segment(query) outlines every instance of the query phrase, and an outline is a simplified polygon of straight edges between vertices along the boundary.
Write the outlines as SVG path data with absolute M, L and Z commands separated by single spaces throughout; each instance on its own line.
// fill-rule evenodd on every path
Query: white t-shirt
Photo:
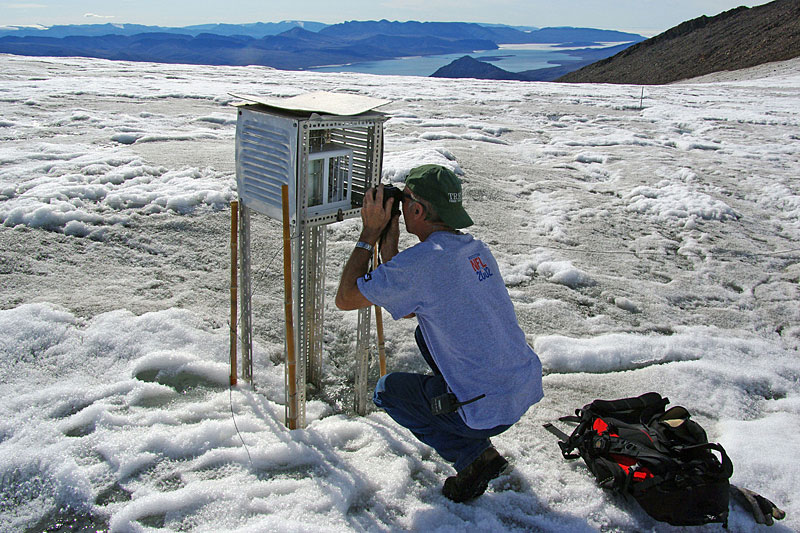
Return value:
M 451 390 L 461 402 L 486 394 L 484 398 L 459 408 L 462 419 L 472 429 L 488 429 L 500 425 L 513 424 L 535 403 L 543 397 L 541 363 L 525 339 L 495 260 L 487 246 L 467 233 L 434 232 L 424 241 L 397 254 L 394 258 L 358 280 L 358 288 L 369 301 L 388 310 L 395 320 L 415 312 L 430 353 Z

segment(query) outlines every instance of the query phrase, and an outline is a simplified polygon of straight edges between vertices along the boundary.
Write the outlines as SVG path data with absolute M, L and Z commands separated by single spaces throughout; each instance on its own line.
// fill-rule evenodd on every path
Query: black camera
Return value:
M 391 212 L 391 216 L 393 217 L 399 214 L 400 210 L 400 205 L 403 199 L 403 191 L 397 187 L 393 185 L 389 184 L 384 184 L 384 195 L 383 200 L 384 208 L 389 198 L 394 198 L 395 200 Z

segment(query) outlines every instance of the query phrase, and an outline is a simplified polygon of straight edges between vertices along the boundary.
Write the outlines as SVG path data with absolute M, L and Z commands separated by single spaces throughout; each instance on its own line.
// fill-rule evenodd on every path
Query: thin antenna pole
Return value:
M 296 364 L 293 317 L 292 282 L 291 255 L 291 242 L 289 222 L 289 197 L 287 185 L 282 185 L 281 189 L 282 203 L 283 233 L 284 284 L 285 296 L 285 313 L 287 358 L 286 362 L 287 376 L 287 404 L 286 425 L 290 430 L 297 429 L 297 419 L 298 407 L 297 403 Z
M 230 385 L 234 386 L 237 385 L 237 323 L 238 319 L 237 314 L 238 287 L 237 282 L 238 254 L 238 201 L 231 201 L 231 272 L 230 295 L 230 360 L 231 364 Z

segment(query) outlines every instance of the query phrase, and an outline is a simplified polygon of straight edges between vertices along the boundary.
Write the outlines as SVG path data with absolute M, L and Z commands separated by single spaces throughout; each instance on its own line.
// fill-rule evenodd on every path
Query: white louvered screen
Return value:
M 295 175 L 297 152 L 298 123 L 294 119 L 256 112 L 244 107 L 239 109 L 236 140 L 236 168 L 237 184 L 241 201 L 249 208 L 275 219 L 281 220 L 281 186 L 285 184 L 289 186 L 290 218 L 295 216 Z

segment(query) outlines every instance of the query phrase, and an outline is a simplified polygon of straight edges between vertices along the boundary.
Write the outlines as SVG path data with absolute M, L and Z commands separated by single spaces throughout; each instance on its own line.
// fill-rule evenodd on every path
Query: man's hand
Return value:
M 370 306 L 371 304 L 361 293 L 357 285 L 357 279 L 367 273 L 369 263 L 372 258 L 371 253 L 361 248 L 355 248 L 345 265 L 336 295 L 336 304 L 339 309 L 346 310 L 352 310 Z M 383 202 L 383 184 L 376 189 L 370 189 L 366 191 L 361 212 L 363 227 L 359 240 L 372 245 L 376 244 L 385 226 L 390 223 L 391 209 L 394 199 L 389 199 L 384 209 Z M 392 223 L 397 227 L 397 219 Z M 396 250 L 397 236 L 394 240 Z M 399 228 L 395 231 L 399 236 Z
M 384 185 L 380 184 L 377 189 L 372 188 L 366 191 L 364 197 L 361 211 L 361 215 L 363 227 L 361 234 L 360 240 L 373 245 L 377 242 L 385 226 L 390 222 L 392 205 L 396 199 L 390 198 L 387 202 L 386 206 L 383 205 L 384 193 Z

